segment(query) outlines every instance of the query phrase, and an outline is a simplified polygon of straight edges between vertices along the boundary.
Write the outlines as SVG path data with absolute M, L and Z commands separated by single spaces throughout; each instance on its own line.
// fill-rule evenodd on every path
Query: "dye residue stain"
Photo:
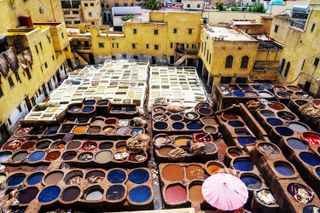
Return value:
M 129 175 L 128 179 L 132 182 L 136 184 L 141 184 L 146 182 L 149 178 L 149 174 L 146 170 L 142 169 L 138 169 L 131 171 L 131 173 Z
M 182 181 L 180 180 L 184 179 L 184 174 L 183 167 L 179 166 L 181 165 L 176 165 L 172 164 L 170 165 L 166 165 L 161 172 L 163 178 L 169 181 Z
M 147 201 L 151 198 L 152 194 L 151 189 L 147 186 L 141 185 L 143 186 L 138 186 L 132 189 L 129 193 L 129 197 L 131 201 L 138 203 L 142 203 Z
M 124 171 L 117 169 L 113 169 L 115 170 L 111 170 L 108 174 L 107 178 L 109 182 L 114 183 L 123 183 L 125 181 L 126 177 L 126 173 Z
M 193 185 L 189 190 L 189 197 L 192 202 L 197 202 L 202 203 L 204 200 L 201 190 L 201 185 Z
M 38 197 L 38 201 L 42 203 L 46 203 L 51 202 L 58 198 L 60 194 L 61 190 L 60 187 L 56 186 L 49 186 L 45 188 L 44 188 L 40 193 Z
M 189 165 L 186 169 L 186 173 L 187 179 L 192 180 L 196 179 L 200 179 L 204 178 L 204 171 L 201 166 L 195 165 Z
M 123 198 L 125 194 L 125 190 L 124 186 L 120 185 L 111 185 L 113 186 L 109 187 L 106 193 L 106 199 L 109 200 L 119 200 Z
M 181 203 L 186 202 L 187 196 L 187 192 L 185 188 L 179 184 L 175 184 L 177 185 L 170 185 L 166 188 L 165 193 L 165 201 L 169 204 L 177 204 Z
M 240 159 L 236 159 L 233 164 L 234 168 L 241 171 L 252 171 L 253 169 L 253 164 L 250 160 Z

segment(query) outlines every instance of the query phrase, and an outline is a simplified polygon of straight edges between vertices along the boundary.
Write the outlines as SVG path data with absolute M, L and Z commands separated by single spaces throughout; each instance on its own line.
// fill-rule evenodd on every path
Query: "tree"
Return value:
M 263 3 L 254 3 L 253 5 L 249 7 L 247 11 L 249 12 L 264 13 L 266 12 L 266 8 L 265 10 L 264 5 Z
M 216 9 L 220 10 L 218 11 L 223 11 L 224 9 L 223 3 L 216 3 Z
M 159 9 L 159 5 L 160 1 L 158 0 L 147 0 L 145 3 L 145 7 L 146 9 L 155 10 Z
M 123 21 L 127 21 L 134 18 L 134 15 L 132 14 L 127 14 L 129 15 L 125 15 L 121 17 L 122 22 Z

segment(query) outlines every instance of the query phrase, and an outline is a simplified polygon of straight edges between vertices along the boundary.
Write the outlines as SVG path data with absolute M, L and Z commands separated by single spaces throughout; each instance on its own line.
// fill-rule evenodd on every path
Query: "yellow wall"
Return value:
M 288 35 L 290 20 L 288 17 L 278 16 L 273 17 L 272 26 L 270 30 L 270 37 L 277 41 L 278 42 L 282 44 L 284 44 L 286 41 Z M 278 28 L 277 32 L 275 32 L 276 25 L 277 27 L 278 25 L 277 29 Z
M 134 6 L 136 2 L 135 0 L 101 0 L 101 4 L 102 3 L 104 7 L 101 9 L 110 10 L 111 10 L 111 8 L 117 5 L 120 6 Z
M 64 21 L 62 9 L 60 0 L 43 0 L 39 1 L 27 0 L 28 1 L 22 0 L 17 0 L 13 1 L 7 0 L 2 0 L 0 3 L 0 9 L 1 13 L 0 22 L 0 33 L 4 32 L 8 29 L 18 27 L 18 16 L 31 16 L 33 22 L 62 22 Z M 44 13 L 40 13 L 40 8 L 44 8 Z

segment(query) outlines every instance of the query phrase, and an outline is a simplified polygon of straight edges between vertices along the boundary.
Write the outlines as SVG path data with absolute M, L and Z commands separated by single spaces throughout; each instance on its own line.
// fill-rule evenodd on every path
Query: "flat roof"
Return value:
M 207 27 L 203 29 L 213 38 L 216 40 L 233 41 L 258 41 L 249 35 L 239 30 L 239 31 L 234 29 L 230 27 L 225 27 L 211 26 L 207 26 Z
M 233 21 L 232 23 L 235 25 L 245 25 L 243 26 L 250 25 L 263 25 L 261 23 L 250 21 Z

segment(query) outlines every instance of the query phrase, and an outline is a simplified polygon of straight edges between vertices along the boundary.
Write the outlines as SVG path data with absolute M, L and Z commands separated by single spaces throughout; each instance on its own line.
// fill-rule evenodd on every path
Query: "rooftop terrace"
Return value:
M 210 36 L 216 40 L 233 41 L 255 41 L 257 40 L 247 34 L 239 30 L 236 30 L 232 28 L 226 27 L 208 26 L 205 30 Z

